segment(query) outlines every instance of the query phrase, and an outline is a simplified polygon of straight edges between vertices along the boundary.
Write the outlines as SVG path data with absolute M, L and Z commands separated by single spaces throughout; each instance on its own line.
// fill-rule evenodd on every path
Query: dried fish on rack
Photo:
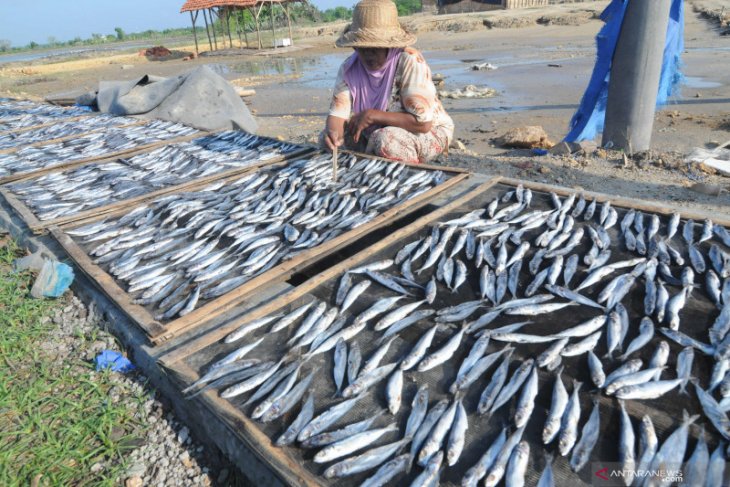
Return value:
M 615 443 L 615 457 L 627 468 L 656 469 L 667 460 L 679 465 L 684 459 L 689 425 L 697 418 L 686 416 L 678 430 L 658 448 L 650 416 L 642 418 L 642 450 L 635 452 L 630 402 L 669 397 L 690 382 L 695 386 L 685 392 L 696 395 L 715 437 L 730 438 L 730 405 L 730 281 L 729 232 L 708 220 L 700 226 L 686 222 L 681 236 L 687 245 L 674 242 L 681 218 L 671 214 L 663 230 L 661 217 L 617 209 L 609 201 L 587 203 L 584 195 L 551 196 L 551 210 L 528 209 L 536 200 L 522 187 L 492 199 L 488 207 L 475 209 L 424 229 L 417 237 L 345 273 L 340 279 L 335 309 L 344 322 L 333 331 L 311 325 L 318 335 L 313 341 L 329 340 L 334 351 L 338 386 L 343 383 L 345 342 L 373 357 L 374 362 L 354 380 L 367 383 L 346 395 L 356 398 L 368 395 L 381 407 L 390 406 L 398 424 L 405 424 L 404 438 L 343 461 L 323 473 L 327 477 L 337 476 L 344 466 L 358 465 L 357 472 L 382 466 L 372 480 L 400 477 L 403 461 L 414 465 L 409 477 L 417 482 L 436 482 L 442 469 L 464 468 L 458 463 L 462 450 L 480 448 L 481 459 L 464 475 L 462 485 L 474 485 L 486 476 L 485 485 L 495 485 L 506 475 L 509 484 L 522 484 L 529 456 L 544 446 L 522 442 L 522 433 L 529 424 L 540 427 L 545 445 L 557 440 L 562 471 L 581 471 L 594 454 L 600 439 L 599 395 L 617 397 L 622 427 Z M 474 413 L 497 415 L 515 422 L 515 432 L 506 427 L 489 448 L 484 448 L 483 437 L 467 435 L 467 429 L 490 423 L 469 418 Z M 690 321 L 686 309 L 698 299 L 706 299 L 715 319 L 703 328 Z M 714 365 L 712 377 L 696 377 L 695 348 L 699 359 Z M 410 456 L 387 463 L 399 442 L 410 442 Z M 532 414 L 541 394 L 550 406 L 547 419 Z M 540 387 L 542 370 L 556 371 L 553 387 Z M 582 419 L 582 401 L 590 392 L 594 397 L 591 415 Z M 470 386 L 481 391 L 478 403 L 462 401 Z M 549 455 L 540 485 L 551 483 L 552 459 Z M 419 385 L 411 401 L 402 395 L 409 381 Z M 540 316 L 535 322 L 510 322 L 512 315 Z M 622 240 L 635 239 L 627 253 L 615 251 Z M 706 294 L 698 276 L 712 272 Z M 553 313 L 562 313 L 559 327 L 546 321 Z M 462 283 L 455 285 L 459 261 L 464 266 Z M 728 455 L 718 443 L 716 466 Z M 444 370 L 457 370 L 455 379 L 442 377 Z M 437 399 L 429 405 L 427 383 Z M 582 386 L 589 379 L 597 389 L 593 392 Z M 311 353 L 304 356 L 305 362 L 317 356 Z M 564 384 L 573 382 L 570 395 Z M 297 334 L 293 326 L 286 333 Z
M 100 129 L 105 128 L 119 127 L 135 123 L 137 120 L 130 117 L 117 117 L 105 114 L 100 114 L 83 118 L 71 121 L 66 121 L 60 120 L 53 124 L 25 131 L 0 134 L 0 150 L 12 148 L 59 138 L 73 136 Z
M 84 211 L 149 193 L 153 191 L 188 182 L 195 178 L 209 176 L 228 170 L 245 168 L 274 157 L 286 155 L 299 148 L 295 145 L 251 134 L 224 132 L 181 143 L 168 145 L 149 152 L 103 164 L 90 164 L 64 171 L 51 173 L 21 182 L 9 184 L 8 188 L 43 221 L 74 215 Z
M 297 159 L 283 168 L 267 169 L 245 175 L 234 181 L 214 183 L 199 191 L 163 196 L 123 216 L 67 231 L 88 245 L 90 254 L 126 287 L 139 304 L 150 305 L 161 321 L 190 313 L 198 304 L 226 293 L 297 253 L 316 246 L 371 220 L 384 210 L 409 199 L 441 183 L 445 176 L 439 171 L 406 170 L 404 165 L 343 155 L 339 180 L 332 183 L 326 155 Z M 312 343 L 306 339 L 300 345 Z
M 4 177 L 48 168 L 81 159 L 98 158 L 119 152 L 134 149 L 141 146 L 178 137 L 200 133 L 197 129 L 178 123 L 159 120 L 154 120 L 127 127 L 110 126 L 104 130 L 88 133 L 72 132 L 80 135 L 59 141 L 26 146 L 12 152 L 0 155 L 0 177 Z M 74 134 L 62 131 L 54 136 L 61 137 Z

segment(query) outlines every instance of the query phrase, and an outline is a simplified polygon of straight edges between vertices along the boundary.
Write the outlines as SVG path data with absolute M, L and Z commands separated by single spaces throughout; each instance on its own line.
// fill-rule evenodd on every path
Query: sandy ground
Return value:
M 447 99 L 442 102 L 456 124 L 456 137 L 464 146 L 452 149 L 440 162 L 491 174 L 500 174 L 544 182 L 727 212 L 728 193 L 709 195 L 690 189 L 697 182 L 728 188 L 728 179 L 702 171 L 684 162 L 684 157 L 696 147 L 711 148 L 730 140 L 730 70 L 722 68 L 730 58 L 730 36 L 720 35 L 728 26 L 701 12 L 721 14 L 724 0 L 697 0 L 687 2 L 683 73 L 687 78 L 680 95 L 656 115 L 651 152 L 625 160 L 622 153 L 597 150 L 585 155 L 561 156 L 534 156 L 527 150 L 512 150 L 495 146 L 493 139 L 515 126 L 541 125 L 553 141 L 561 141 L 588 82 L 595 60 L 595 36 L 603 24 L 597 17 L 608 1 L 588 2 L 517 11 L 502 11 L 441 16 L 419 15 L 402 19 L 418 36 L 417 48 L 422 50 L 433 71 L 445 77 L 445 89 L 453 90 L 470 84 L 495 88 L 498 95 L 485 99 Z M 294 48 L 264 51 L 232 49 L 202 55 L 194 61 L 181 60 L 188 46 L 174 48 L 177 55 L 167 61 L 155 61 L 133 54 L 100 55 L 78 59 L 0 65 L 0 92 L 37 97 L 68 95 L 94 90 L 100 80 L 131 79 L 147 74 L 172 76 L 200 64 L 211 65 L 237 86 L 255 88 L 256 95 L 246 100 L 258 118 L 261 134 L 302 142 L 313 142 L 324 122 L 337 69 L 351 51 L 334 48 L 334 38 L 345 24 L 330 24 L 296 31 Z M 471 64 L 489 62 L 499 68 L 491 71 L 471 71 Z

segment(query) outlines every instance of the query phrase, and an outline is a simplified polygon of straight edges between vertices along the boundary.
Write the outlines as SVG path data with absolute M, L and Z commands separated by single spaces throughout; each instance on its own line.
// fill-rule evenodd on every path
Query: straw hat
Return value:
M 398 15 L 396 5 L 390 0 L 362 0 L 354 6 L 352 23 L 347 27 L 336 43 L 336 47 L 395 48 L 408 46 L 416 42 L 416 37 L 404 30 L 398 21 Z

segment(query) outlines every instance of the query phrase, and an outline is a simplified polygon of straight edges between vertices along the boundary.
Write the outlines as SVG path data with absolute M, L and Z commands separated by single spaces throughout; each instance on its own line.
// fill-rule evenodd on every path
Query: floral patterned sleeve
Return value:
M 330 106 L 329 115 L 347 120 L 350 118 L 352 106 L 350 90 L 345 81 L 344 76 L 344 64 L 339 69 L 331 102 Z
M 434 122 L 434 114 L 437 104 L 437 94 L 431 76 L 431 70 L 422 55 L 416 49 L 406 48 L 401 58 L 402 63 L 401 96 L 402 105 L 407 112 L 413 114 L 419 123 Z

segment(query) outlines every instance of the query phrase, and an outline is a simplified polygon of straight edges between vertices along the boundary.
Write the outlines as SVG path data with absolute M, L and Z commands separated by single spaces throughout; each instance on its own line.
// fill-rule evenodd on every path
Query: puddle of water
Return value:
M 699 89 L 704 88 L 715 88 L 720 87 L 723 85 L 717 82 L 707 81 L 703 78 L 699 77 L 693 77 L 687 76 L 683 78 L 682 85 L 686 87 Z
M 333 85 L 340 65 L 350 53 L 332 54 L 317 57 L 289 58 L 273 58 L 262 60 L 246 61 L 227 64 L 228 74 L 234 74 L 240 76 L 289 76 L 294 78 L 284 82 L 316 88 L 328 88 Z

